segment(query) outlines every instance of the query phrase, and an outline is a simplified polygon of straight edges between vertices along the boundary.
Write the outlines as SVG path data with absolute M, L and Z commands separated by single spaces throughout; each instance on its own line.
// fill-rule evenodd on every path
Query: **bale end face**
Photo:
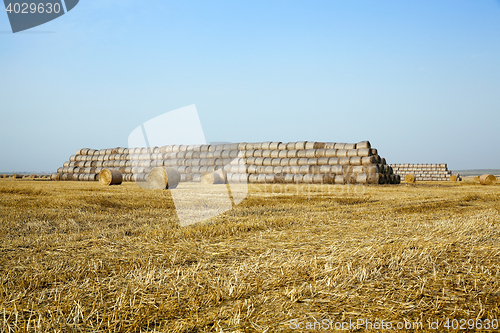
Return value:
M 405 182 L 408 183 L 414 183 L 415 181 L 415 176 L 413 174 L 409 174 L 405 176 Z

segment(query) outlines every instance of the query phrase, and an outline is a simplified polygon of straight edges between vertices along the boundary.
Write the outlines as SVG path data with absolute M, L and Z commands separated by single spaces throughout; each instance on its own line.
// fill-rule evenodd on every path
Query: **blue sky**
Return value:
M 247 142 L 299 140 L 349 142 L 368 140 L 389 163 L 448 163 L 451 169 L 500 168 L 500 1 L 170 1 L 82 0 L 72 11 L 53 21 L 25 32 L 11 34 L 6 12 L 0 15 L 0 171 L 53 171 L 80 147 L 105 148 L 127 145 L 128 134 L 141 124 L 163 113 L 192 104 L 196 105 L 207 141 Z

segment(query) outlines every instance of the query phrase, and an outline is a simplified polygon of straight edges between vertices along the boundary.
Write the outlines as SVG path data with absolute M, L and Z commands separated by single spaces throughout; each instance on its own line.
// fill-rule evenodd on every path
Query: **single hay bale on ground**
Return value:
M 201 183 L 204 184 L 210 185 L 217 184 L 224 184 L 225 182 L 225 178 L 226 178 L 224 173 L 222 169 L 212 172 L 206 172 L 201 175 Z
M 449 178 L 449 180 L 454 182 L 457 181 L 457 176 L 455 175 L 451 175 Z
M 479 177 L 480 184 L 481 183 L 483 185 L 490 185 L 496 182 L 496 177 L 492 175 L 485 174 Z
M 173 189 L 177 187 L 181 179 L 181 176 L 178 170 L 172 168 L 154 167 L 148 174 L 146 180 L 150 189 Z
M 415 176 L 413 174 L 409 174 L 405 176 L 405 182 L 410 183 L 414 183 L 415 181 Z
M 99 182 L 103 185 L 107 186 L 114 185 L 119 185 L 122 183 L 123 179 L 122 173 L 118 170 L 114 169 L 102 169 L 99 175 Z

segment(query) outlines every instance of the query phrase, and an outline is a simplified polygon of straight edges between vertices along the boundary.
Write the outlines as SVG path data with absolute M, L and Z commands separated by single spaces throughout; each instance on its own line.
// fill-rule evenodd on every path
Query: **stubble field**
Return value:
M 475 325 L 500 319 L 500 184 L 487 186 L 471 183 L 420 183 L 412 185 L 353 186 L 251 185 L 246 199 L 232 210 L 203 223 L 180 228 L 169 191 L 149 191 L 132 184 L 104 188 L 97 183 L 74 182 L 24 181 L 0 180 L 0 331 L 122 332 L 287 331 L 313 324 L 358 321 L 401 323 L 422 323 L 425 331 L 429 321 L 474 320 Z M 355 329 L 362 331 L 370 327 L 362 326 Z

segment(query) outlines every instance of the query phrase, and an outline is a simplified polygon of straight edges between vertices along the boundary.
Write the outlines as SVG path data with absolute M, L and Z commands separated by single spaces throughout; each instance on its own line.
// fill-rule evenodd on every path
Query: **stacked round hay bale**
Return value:
M 414 177 L 414 181 L 447 181 L 460 179 L 460 177 L 458 176 L 453 177 L 452 172 L 447 168 L 447 164 L 392 164 L 390 165 L 393 169 L 395 174 L 399 175 L 403 180 L 407 175 L 411 175 Z
M 190 181 L 209 183 L 231 182 L 280 183 L 341 184 L 397 184 L 401 179 L 371 145 L 368 141 L 349 143 L 299 141 L 286 143 L 282 142 L 241 143 L 206 145 L 173 145 L 146 148 L 142 147 L 105 149 L 97 150 L 85 148 L 81 149 L 59 168 L 56 175 L 51 178 L 55 180 L 99 180 L 99 174 L 103 169 L 118 170 L 122 175 L 122 181 L 146 181 L 150 172 L 156 168 L 172 168 L 179 172 L 181 182 Z M 213 173 L 223 173 L 224 177 L 218 177 Z

